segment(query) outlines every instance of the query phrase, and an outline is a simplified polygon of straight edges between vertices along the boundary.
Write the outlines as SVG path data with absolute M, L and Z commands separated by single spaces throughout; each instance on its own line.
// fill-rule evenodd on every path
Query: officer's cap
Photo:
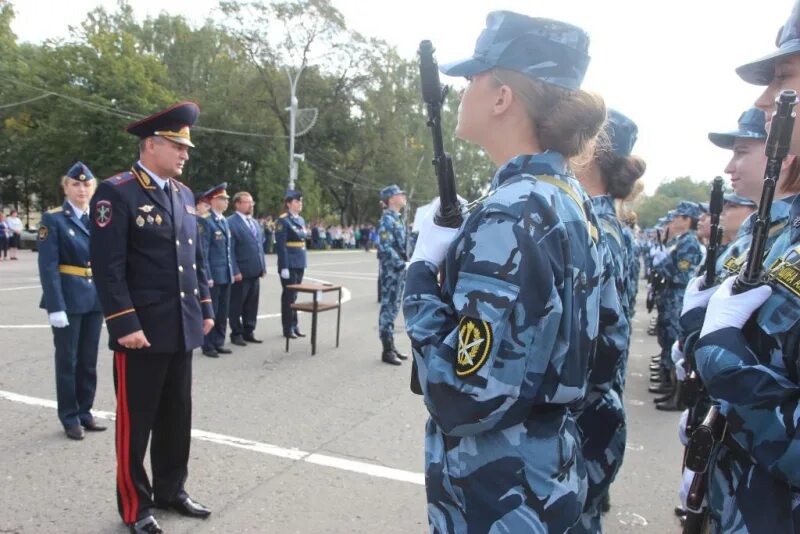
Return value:
M 508 11 L 495 11 L 489 13 L 486 20 L 486 27 L 477 39 L 473 56 L 467 59 L 442 65 L 440 71 L 448 76 L 470 77 L 493 68 L 498 67 L 519 72 L 531 78 L 549 83 L 571 90 L 579 90 L 590 60 L 588 53 L 589 35 L 578 27 L 560 21 L 543 18 L 534 18 Z
M 195 192 L 194 195 L 195 203 L 197 204 L 201 202 L 206 203 L 208 203 L 204 195 L 206 193 L 202 192 Z
M 765 127 L 765 112 L 754 107 L 742 113 L 739 119 L 737 130 L 725 133 L 708 133 L 709 140 L 718 147 L 726 149 L 732 149 L 736 139 L 751 139 L 764 140 L 768 137 Z
M 71 179 L 79 181 L 87 181 L 95 179 L 94 175 L 91 171 L 86 165 L 79 161 L 78 161 L 68 170 L 65 176 Z
M 618 111 L 611 109 L 609 111 L 605 129 L 610 141 L 612 150 L 615 155 L 622 157 L 629 156 L 637 140 L 638 132 L 638 127 L 631 119 Z
M 286 201 L 294 200 L 298 200 L 302 199 L 303 195 L 301 191 L 295 190 L 287 190 L 285 194 L 284 199 Z
M 699 210 L 700 208 L 701 213 L 706 214 L 710 213 L 710 203 L 708 202 L 699 202 L 698 204 Z
M 384 202 L 388 201 L 392 196 L 405 193 L 398 185 L 393 184 L 384 188 L 380 191 L 380 199 Z
M 700 213 L 700 209 L 697 203 L 686 201 L 681 201 L 675 209 L 673 213 L 677 216 L 686 216 L 695 219 L 699 217 Z
M 756 203 L 749 199 L 733 193 L 728 193 L 723 196 L 724 202 L 725 204 L 729 204 L 748 207 L 754 209 L 758 207 Z
M 226 199 L 230 198 L 226 191 L 227 186 L 227 182 L 224 182 L 208 190 L 202 194 L 203 201 L 209 202 L 214 198 L 221 197 Z
M 190 138 L 190 128 L 196 121 L 200 111 L 198 105 L 192 102 L 181 102 L 126 127 L 126 131 L 143 139 L 152 136 L 158 136 L 166 138 L 173 142 L 191 147 L 195 147 Z
M 778 49 L 757 60 L 738 67 L 736 71 L 743 80 L 754 85 L 767 85 L 773 80 L 775 65 L 783 58 L 800 53 L 800 0 L 795 3 L 788 20 L 780 30 L 776 39 L 776 45 Z

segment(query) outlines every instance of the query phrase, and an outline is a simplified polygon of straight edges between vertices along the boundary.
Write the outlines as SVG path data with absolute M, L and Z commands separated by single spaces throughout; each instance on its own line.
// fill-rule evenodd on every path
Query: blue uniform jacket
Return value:
M 203 343 L 203 318 L 214 318 L 200 243 L 194 197 L 190 188 L 171 178 L 171 201 L 138 164 L 131 169 L 102 182 L 90 202 L 92 225 L 90 244 L 91 259 L 96 286 L 109 333 L 109 345 L 112 350 L 129 352 L 171 353 L 192 350 Z M 136 350 L 124 348 L 117 343 L 117 339 L 142 329 L 152 347 Z
M 231 237 L 227 219 L 223 216 L 218 216 L 212 211 L 205 217 L 199 218 L 201 239 L 207 277 L 216 284 L 224 285 L 232 283 L 233 277 Z
M 231 236 L 231 262 L 234 275 L 241 274 L 243 278 L 254 278 L 259 277 L 266 272 L 264 253 L 264 232 L 257 220 L 252 219 L 256 229 L 256 236 L 237 212 L 228 217 L 227 221 Z
M 276 223 L 275 237 L 276 241 L 276 251 L 278 258 L 278 269 L 305 269 L 307 265 L 306 251 L 305 246 L 306 237 L 305 222 L 303 218 L 299 215 L 295 216 L 290 213 L 282 213 Z
M 51 313 L 62 311 L 72 314 L 79 314 L 100 311 L 100 305 L 90 271 L 89 248 L 89 228 L 86 228 L 74 212 L 70 204 L 65 201 L 62 207 L 50 210 L 43 215 L 39 230 L 38 259 L 39 273 L 43 291 L 40 307 Z M 82 268 L 88 276 L 77 274 Z M 62 272 L 68 270 L 72 273 Z

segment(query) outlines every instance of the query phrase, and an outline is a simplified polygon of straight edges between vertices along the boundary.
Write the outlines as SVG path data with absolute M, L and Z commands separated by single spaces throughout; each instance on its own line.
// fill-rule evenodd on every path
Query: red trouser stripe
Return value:
M 115 363 L 117 371 L 117 418 L 116 422 L 117 436 L 117 482 L 120 493 L 123 511 L 123 521 L 129 524 L 136 522 L 138 510 L 138 495 L 132 481 L 130 461 L 130 419 L 128 405 L 126 370 L 126 354 L 122 352 L 115 352 Z

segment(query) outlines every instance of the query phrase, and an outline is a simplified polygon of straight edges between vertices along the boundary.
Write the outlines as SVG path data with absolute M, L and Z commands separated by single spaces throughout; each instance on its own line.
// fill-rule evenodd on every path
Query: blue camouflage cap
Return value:
M 686 216 L 691 218 L 696 219 L 700 216 L 700 209 L 697 203 L 693 202 L 685 201 L 681 201 L 675 209 L 673 214 L 676 216 Z
M 303 196 L 302 192 L 298 190 L 295 190 L 287 189 L 284 196 L 284 201 L 297 200 L 301 200 Z
M 587 33 L 576 26 L 556 20 L 530 17 L 509 11 L 493 11 L 488 14 L 485 28 L 478 38 L 472 58 L 440 65 L 440 71 L 449 76 L 470 77 L 497 67 L 520 72 L 528 77 L 571 90 L 579 90 L 590 60 L 588 53 L 589 37 Z
M 701 213 L 707 214 L 710 213 L 710 203 L 708 202 L 700 202 L 699 201 L 698 206 L 700 209 Z
M 664 222 L 667 223 L 672 222 L 670 221 L 674 220 L 675 214 L 675 210 L 672 210 L 668 211 L 664 218 Z
M 800 0 L 797 0 L 786 23 L 779 31 L 776 41 L 777 50 L 759 59 L 741 66 L 735 70 L 744 81 L 756 85 L 769 85 L 774 76 L 775 65 L 783 58 L 800 53 Z
M 765 113 L 760 109 L 753 107 L 742 113 L 739 119 L 737 130 L 725 133 L 717 133 L 713 132 L 708 134 L 709 140 L 718 147 L 726 149 L 732 149 L 736 139 L 747 139 L 766 140 L 767 134 L 765 127 L 766 117 Z
M 395 184 L 390 185 L 384 188 L 380 191 L 380 197 L 381 201 L 385 202 L 389 200 L 393 196 L 399 194 L 404 194 L 405 192 L 401 190 L 399 186 Z
M 749 199 L 736 194 L 730 193 L 726 193 L 723 197 L 725 204 L 729 204 L 748 207 L 754 209 L 758 207 L 756 203 Z
M 638 128 L 635 122 L 623 114 L 616 110 L 610 108 L 605 128 L 614 154 L 621 157 L 629 156 L 638 137 Z
M 78 161 L 68 170 L 65 176 L 74 180 L 81 181 L 87 181 L 92 180 L 95 178 L 93 174 L 89 168 L 84 164 L 82 162 Z

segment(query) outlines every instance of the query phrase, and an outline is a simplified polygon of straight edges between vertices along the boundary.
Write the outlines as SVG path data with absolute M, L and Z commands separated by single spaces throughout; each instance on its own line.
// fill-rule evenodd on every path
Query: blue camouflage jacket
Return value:
M 694 231 L 689 231 L 675 238 L 667 245 L 669 256 L 658 265 L 654 265 L 653 269 L 664 277 L 667 283 L 667 292 L 671 289 L 684 289 L 693 276 L 703 257 L 703 249 L 696 236 Z
M 407 260 L 406 247 L 406 231 L 405 224 L 399 213 L 389 209 L 385 209 L 383 213 L 377 228 L 379 239 L 377 246 L 379 260 L 381 261 L 382 265 L 397 270 L 404 269 Z

